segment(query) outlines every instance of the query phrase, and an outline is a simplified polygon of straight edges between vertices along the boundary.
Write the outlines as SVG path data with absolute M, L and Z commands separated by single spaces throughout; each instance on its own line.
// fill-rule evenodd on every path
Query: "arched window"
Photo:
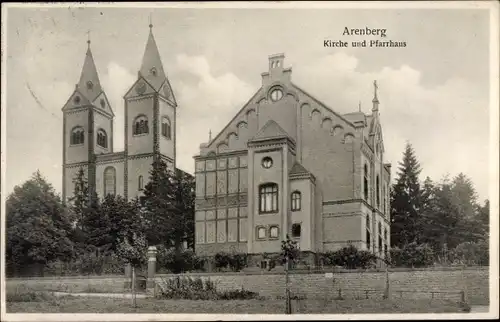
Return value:
M 111 195 L 115 196 L 116 192 L 116 171 L 114 167 L 107 167 L 104 171 L 104 196 Z
M 149 133 L 149 129 L 148 120 L 146 116 L 142 115 L 136 118 L 134 122 L 133 134 L 136 135 L 145 134 Z
M 378 247 L 379 253 L 382 253 L 383 248 L 382 231 L 382 227 L 380 221 L 378 224 L 378 245 L 379 243 Z
M 140 192 L 143 188 L 143 177 L 142 175 L 138 177 L 138 189 Z
M 99 129 L 97 133 L 97 145 L 98 145 L 104 148 L 107 148 L 107 137 L 106 133 L 103 129 Z
M 84 129 L 81 127 L 75 127 L 72 131 L 71 133 L 70 144 L 73 145 L 83 144 L 84 142 Z
M 380 184 L 379 175 L 377 175 L 376 180 L 376 195 L 377 207 L 380 208 Z
M 166 117 L 162 117 L 162 121 L 161 128 L 162 134 L 166 139 L 170 140 L 171 138 L 171 124 L 170 120 Z
M 260 213 L 273 213 L 278 211 L 278 185 L 274 183 L 267 183 L 269 184 L 264 184 L 260 186 L 259 191 L 259 209 Z
M 369 195 L 368 183 L 368 179 L 369 175 L 368 170 L 368 166 L 366 163 L 364 166 L 364 179 L 363 183 L 364 193 L 364 199 L 368 201 L 369 198 L 368 193 Z
M 366 243 L 367 249 L 370 249 L 371 247 L 371 238 L 370 229 L 371 231 L 370 224 L 370 220 L 369 215 L 366 215 Z
M 291 210 L 293 211 L 297 211 L 301 210 L 301 192 L 297 191 L 294 191 L 291 196 Z
M 387 203 L 386 202 L 386 188 L 384 185 L 383 189 L 382 198 L 383 208 L 383 212 L 385 216 L 386 213 L 386 209 L 387 211 L 386 207 Z

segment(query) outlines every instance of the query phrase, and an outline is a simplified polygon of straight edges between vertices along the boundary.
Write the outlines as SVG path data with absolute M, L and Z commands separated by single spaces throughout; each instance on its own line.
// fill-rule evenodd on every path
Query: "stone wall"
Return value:
M 469 301 L 479 304 L 487 304 L 489 297 L 489 274 L 487 268 L 468 268 L 464 270 L 453 268 L 442 268 L 438 269 L 404 269 L 390 270 L 389 275 L 391 297 L 416 298 L 447 298 L 460 300 L 460 292 L 464 290 Z M 339 288 L 343 298 L 370 297 L 381 298 L 384 292 L 386 281 L 386 272 L 373 270 L 371 271 L 337 271 L 333 274 L 333 278 L 322 273 L 295 272 L 290 274 L 290 288 L 293 295 L 310 298 L 324 299 L 328 298 L 332 299 L 339 295 Z M 220 290 L 237 289 L 243 288 L 251 291 L 258 292 L 261 296 L 270 297 L 279 297 L 285 295 L 285 276 L 283 272 L 262 271 L 264 272 L 230 273 L 200 273 L 184 274 L 183 276 L 199 277 L 214 281 Z M 175 278 L 177 275 L 157 275 L 158 282 L 163 278 Z

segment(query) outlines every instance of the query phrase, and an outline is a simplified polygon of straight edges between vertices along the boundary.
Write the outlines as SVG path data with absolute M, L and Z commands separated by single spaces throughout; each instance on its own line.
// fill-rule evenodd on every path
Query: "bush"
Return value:
M 76 258 L 68 262 L 54 261 L 47 264 L 44 269 L 44 275 L 54 276 L 79 275 L 93 275 L 116 274 L 124 274 L 124 262 L 118 258 L 114 252 L 108 252 L 103 254 L 93 251 L 89 251 L 82 254 Z
M 427 244 L 417 244 L 416 242 L 405 245 L 402 249 L 395 247 L 390 250 L 391 264 L 398 267 L 425 267 L 432 266 L 434 262 L 434 254 L 432 248 Z
M 164 268 L 171 272 L 175 274 L 191 271 L 202 270 L 203 268 L 203 261 L 191 250 L 186 250 L 178 252 L 171 249 L 167 249 L 163 246 L 159 246 L 157 256 L 158 269 Z
M 218 270 L 222 270 L 228 268 L 233 271 L 239 271 L 247 266 L 248 260 L 247 254 L 243 253 L 231 253 L 219 252 L 214 257 L 215 266 Z
M 454 249 L 450 253 L 450 259 L 453 263 L 471 265 L 489 265 L 489 246 L 487 242 L 483 240 L 476 242 L 465 242 L 460 244 Z
M 240 290 L 230 290 L 219 292 L 217 291 L 214 282 L 208 279 L 204 281 L 199 277 L 195 278 L 177 276 L 176 278 L 168 279 L 162 279 L 159 285 L 160 287 L 160 291 L 158 297 L 166 299 L 178 299 L 201 300 L 237 300 L 252 299 L 258 297 L 257 293 L 242 289 Z
M 364 268 L 364 269 L 372 267 L 375 265 L 377 257 L 373 254 L 367 251 L 362 250 L 358 250 L 355 246 L 351 245 L 338 250 L 333 252 L 327 252 L 320 255 L 325 265 L 334 266 L 340 266 L 349 269 Z

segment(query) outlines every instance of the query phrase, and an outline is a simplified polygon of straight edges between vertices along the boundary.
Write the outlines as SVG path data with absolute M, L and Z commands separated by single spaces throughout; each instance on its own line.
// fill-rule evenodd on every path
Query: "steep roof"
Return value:
M 295 174 L 309 174 L 310 172 L 301 165 L 301 164 L 297 162 L 296 161 L 289 172 L 290 175 Z
M 252 140 L 256 140 L 273 138 L 277 138 L 290 137 L 286 131 L 275 121 L 273 120 L 269 120 L 259 131 L 252 139 Z
M 145 78 L 149 84 L 153 86 L 156 91 L 159 91 L 161 87 L 166 80 L 166 75 L 164 71 L 159 51 L 152 31 L 152 25 L 150 25 L 150 31 L 146 45 L 142 61 L 141 67 L 139 72 L 141 76 Z
M 80 93 L 85 96 L 88 100 L 92 101 L 102 92 L 102 88 L 100 82 L 97 70 L 90 47 L 90 41 L 86 54 L 79 82 L 77 85 L 77 87 Z

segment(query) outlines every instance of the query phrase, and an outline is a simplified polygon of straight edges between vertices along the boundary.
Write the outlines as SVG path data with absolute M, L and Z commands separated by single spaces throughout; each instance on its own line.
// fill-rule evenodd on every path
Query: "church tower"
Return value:
M 73 181 L 80 169 L 84 169 L 89 185 L 89 193 L 96 192 L 96 172 L 95 155 L 113 152 L 113 121 L 114 115 L 106 95 L 101 85 L 91 50 L 89 38 L 87 50 L 79 81 L 70 97 L 62 109 L 63 113 L 63 200 L 65 201 L 73 195 Z
M 124 97 L 125 105 L 125 144 L 126 164 L 125 181 L 127 182 L 125 194 L 129 199 L 140 195 L 140 190 L 144 187 L 146 179 L 149 178 L 149 171 L 154 160 L 161 158 L 173 169 L 175 168 L 176 146 L 176 111 L 177 105 L 174 95 L 163 66 L 153 33 L 153 24 L 149 24 L 150 30 L 137 80 Z

